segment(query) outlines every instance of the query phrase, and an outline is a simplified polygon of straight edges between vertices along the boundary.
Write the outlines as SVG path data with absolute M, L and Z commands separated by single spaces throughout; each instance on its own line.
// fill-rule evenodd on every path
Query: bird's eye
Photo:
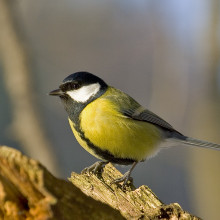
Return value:
M 76 90 L 77 89 L 81 86 L 80 85 L 79 83 L 74 83 L 71 85 L 72 89 Z
M 73 82 L 70 82 L 60 85 L 60 89 L 65 92 L 66 91 L 76 90 L 76 89 L 80 88 L 80 83 Z

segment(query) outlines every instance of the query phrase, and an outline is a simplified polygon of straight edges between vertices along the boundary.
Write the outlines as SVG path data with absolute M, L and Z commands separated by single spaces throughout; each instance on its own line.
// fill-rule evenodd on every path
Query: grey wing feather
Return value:
M 122 113 L 128 117 L 132 118 L 132 119 L 141 121 L 145 121 L 149 123 L 151 123 L 160 127 L 166 130 L 170 131 L 174 131 L 178 133 L 171 125 L 161 118 L 152 112 L 146 109 L 143 110 L 137 114 L 136 110 L 128 109 L 130 110 L 126 110 Z
M 176 140 L 183 143 L 184 144 L 206 148 L 212 148 L 210 149 L 220 150 L 220 144 L 217 144 L 205 141 L 199 140 L 182 135 L 182 134 L 174 129 L 171 125 L 161 118 L 152 112 L 148 110 L 143 108 L 143 107 L 130 97 L 125 94 L 124 95 L 124 99 L 122 100 L 117 99 L 118 102 L 124 103 L 120 106 L 128 107 L 120 112 L 125 115 L 125 116 L 134 120 L 137 120 L 147 122 L 159 127 L 163 131 L 166 138 L 169 138 L 175 141 Z M 126 102 L 123 101 L 126 100 Z
M 143 107 L 131 97 L 125 93 L 119 90 L 112 87 L 114 93 L 109 96 L 104 97 L 110 100 L 112 100 L 120 106 L 122 107 L 121 112 L 121 113 L 130 118 L 136 120 L 143 121 L 154 124 L 162 129 L 167 133 L 166 137 L 179 136 L 183 136 L 179 132 L 174 129 L 171 125 L 161 118 L 152 112 L 148 110 Z

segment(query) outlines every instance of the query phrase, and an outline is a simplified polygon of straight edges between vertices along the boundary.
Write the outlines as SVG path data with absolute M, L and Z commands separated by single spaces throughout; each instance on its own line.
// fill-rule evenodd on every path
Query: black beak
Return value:
M 61 96 L 65 94 L 61 89 L 57 89 L 52 91 L 48 94 L 50 95 L 55 96 Z

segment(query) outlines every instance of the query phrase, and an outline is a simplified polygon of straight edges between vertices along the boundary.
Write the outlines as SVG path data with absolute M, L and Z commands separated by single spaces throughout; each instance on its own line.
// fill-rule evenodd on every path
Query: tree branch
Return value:
M 108 164 L 104 169 L 102 176 L 97 176 L 93 174 L 90 175 L 86 174 L 85 175 L 79 174 L 73 172 L 69 179 L 73 184 L 79 188 L 87 195 L 110 206 L 115 209 L 119 210 L 123 216 L 127 219 L 191 219 L 195 220 L 200 218 L 195 217 L 184 211 L 182 209 L 179 204 L 175 203 L 168 205 L 166 205 L 159 200 L 157 196 L 153 193 L 149 187 L 143 185 L 137 189 L 131 183 L 124 192 L 120 186 L 121 185 L 110 184 L 113 180 L 122 176 L 122 175 L 112 164 Z
M 6 147 L 0 147 L 0 219 L 40 219 L 38 220 L 49 219 L 65 220 L 80 219 L 123 219 L 119 212 L 106 205 L 91 198 L 83 194 L 77 187 L 66 181 L 58 179 L 53 176 L 40 164 L 38 162 L 23 155 L 18 151 L 14 149 Z
M 115 178 L 122 175 L 109 163 L 104 170 L 101 178 L 94 175 L 72 173 L 71 177 L 69 182 L 56 178 L 52 175 L 38 162 L 23 155 L 18 150 L 3 146 L 0 149 L 0 218 L 7 219 L 68 219 L 105 219 L 187 219 L 191 219 L 195 220 L 199 219 L 182 210 L 182 208 L 176 203 L 168 205 L 163 204 L 147 186 L 142 186 L 136 190 L 132 184 L 124 191 L 118 186 L 114 184 L 110 186 L 109 183 Z

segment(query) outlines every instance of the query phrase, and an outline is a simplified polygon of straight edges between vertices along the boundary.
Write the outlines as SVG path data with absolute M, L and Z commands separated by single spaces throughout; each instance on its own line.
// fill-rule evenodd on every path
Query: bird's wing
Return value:
M 106 98 L 113 101 L 115 104 L 116 102 L 119 107 L 120 105 L 120 111 L 123 115 L 127 117 L 135 120 L 144 121 L 155 125 L 164 130 L 172 133 L 176 133 L 180 134 L 179 132 L 174 129 L 171 125 L 161 118 L 152 112 L 148 110 L 143 107 L 135 100 L 131 97 L 125 93 L 119 90 L 112 87 L 111 88 L 111 93 L 104 98 Z
M 126 116 L 135 120 L 143 121 L 154 124 L 154 125 L 158 126 L 163 129 L 170 131 L 176 131 L 171 125 L 161 118 L 152 112 L 146 109 L 145 109 L 141 106 L 135 109 L 127 109 L 123 111 L 123 114 Z

